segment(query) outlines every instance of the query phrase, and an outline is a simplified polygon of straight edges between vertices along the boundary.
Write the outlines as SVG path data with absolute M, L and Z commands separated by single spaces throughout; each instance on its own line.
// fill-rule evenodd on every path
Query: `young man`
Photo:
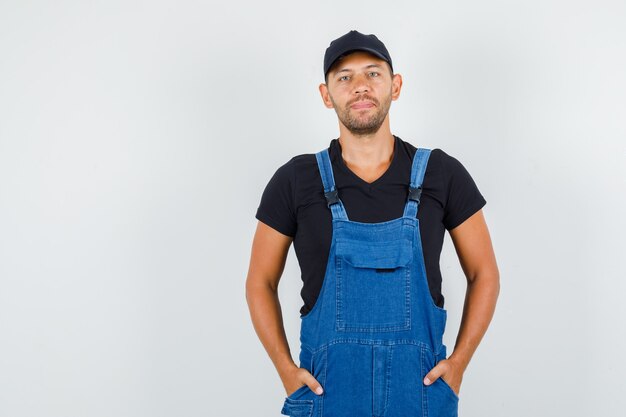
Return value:
M 256 216 L 259 220 L 253 242 L 246 288 L 246 296 L 255 330 L 276 368 L 287 392 L 281 414 L 294 416 L 405 417 L 411 415 L 456 416 L 463 373 L 491 321 L 499 291 L 499 273 L 482 209 L 486 202 L 462 163 L 439 149 L 417 148 L 391 133 L 388 113 L 391 103 L 399 98 L 403 77 L 393 73 L 392 60 L 384 44 L 375 35 L 365 35 L 353 30 L 330 43 L 324 58 L 325 83 L 318 86 L 325 106 L 337 112 L 340 136 L 330 142 L 330 147 L 315 154 L 298 155 L 279 168 L 266 186 Z M 453 351 L 448 357 L 442 339 L 446 321 L 438 261 L 446 229 L 450 234 L 468 283 L 461 325 Z M 293 361 L 284 330 L 277 288 L 292 241 L 303 274 L 299 367 Z

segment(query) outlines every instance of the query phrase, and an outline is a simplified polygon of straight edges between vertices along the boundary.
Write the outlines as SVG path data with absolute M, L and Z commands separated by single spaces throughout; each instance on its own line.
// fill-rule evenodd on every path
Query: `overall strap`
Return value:
M 404 212 L 404 217 L 411 217 L 413 218 L 417 216 L 421 193 L 423 180 L 431 150 L 426 148 L 418 148 L 414 156 L 411 171 L 411 177 L 407 201 Z
M 316 157 L 323 184 L 325 198 L 326 198 L 328 207 L 331 209 L 332 217 L 334 219 L 348 219 L 345 209 L 338 195 L 338 191 L 335 186 L 334 178 L 328 150 L 328 148 L 316 153 Z

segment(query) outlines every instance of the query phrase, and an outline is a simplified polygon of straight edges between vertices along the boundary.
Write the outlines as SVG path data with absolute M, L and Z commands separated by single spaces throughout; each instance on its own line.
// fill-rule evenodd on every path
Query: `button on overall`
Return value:
M 316 154 L 326 200 L 332 215 L 332 240 L 323 285 L 314 307 L 301 318 L 299 366 L 308 370 L 325 389 L 320 397 L 304 385 L 286 398 L 280 414 L 296 417 L 457 417 L 459 397 L 441 377 L 427 387 L 422 382 L 426 374 L 441 360 L 446 358 L 446 347 L 442 341 L 446 320 L 446 311 L 434 304 L 428 287 L 417 215 L 423 180 L 431 149 L 418 148 L 414 157 L 410 177 L 407 200 L 402 217 L 385 222 L 367 223 L 350 221 L 336 188 L 328 148 Z

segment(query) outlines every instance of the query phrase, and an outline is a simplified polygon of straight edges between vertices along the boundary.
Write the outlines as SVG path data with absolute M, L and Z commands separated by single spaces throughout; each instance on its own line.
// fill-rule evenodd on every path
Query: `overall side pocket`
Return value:
M 458 407 L 459 397 L 449 385 L 444 381 L 442 377 L 438 377 L 431 385 L 425 386 L 423 392 L 427 406 L 429 416 L 450 417 L 458 417 Z M 426 375 L 436 364 L 436 359 L 434 354 L 428 347 L 422 347 L 422 373 L 421 378 L 423 379 Z
M 291 394 L 285 398 L 283 406 L 281 410 L 281 414 L 293 417 L 313 417 L 314 400 L 311 395 L 316 396 L 307 385 L 303 385 Z

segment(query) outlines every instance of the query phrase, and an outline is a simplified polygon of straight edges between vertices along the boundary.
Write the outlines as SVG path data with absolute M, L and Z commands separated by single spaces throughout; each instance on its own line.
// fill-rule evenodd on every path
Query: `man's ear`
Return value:
M 325 106 L 330 109 L 334 108 L 334 106 L 330 98 L 327 85 L 323 83 L 322 82 L 319 86 L 319 90 L 323 101 Z
M 392 100 L 396 100 L 399 98 L 402 85 L 402 76 L 399 74 L 394 74 L 392 80 Z

